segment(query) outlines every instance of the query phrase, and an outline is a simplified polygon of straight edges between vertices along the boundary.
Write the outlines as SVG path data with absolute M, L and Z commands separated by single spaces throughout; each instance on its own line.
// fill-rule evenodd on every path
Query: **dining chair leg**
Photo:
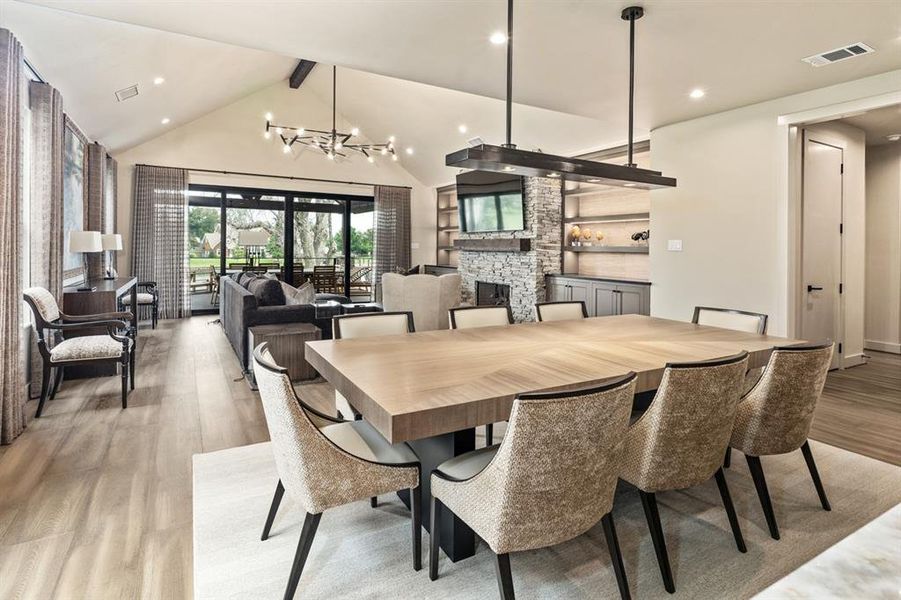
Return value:
M 121 361 L 121 386 L 122 384 L 121 392 L 122 396 L 121 401 L 123 410 L 127 408 L 128 382 L 128 356 L 124 355 Z
M 54 381 L 49 398 L 51 400 L 55 399 L 55 397 L 62 383 L 63 379 L 63 375 L 64 367 L 58 365 L 55 369 L 55 376 Z
M 131 390 L 135 390 L 135 374 L 136 352 L 136 341 L 133 341 L 129 359 L 130 381 L 130 386 Z
M 414 571 L 420 571 L 422 567 L 421 560 L 422 515 L 421 512 L 422 486 L 420 485 L 415 488 L 410 488 L 411 508 L 412 534 L 413 558 L 413 565 Z
M 673 594 L 675 590 L 674 580 L 669 562 L 661 523 L 654 493 L 650 493 L 639 490 L 639 492 L 651 535 L 661 574 L 666 591 Z
M 279 478 L 277 485 L 265 523 L 261 537 L 261 541 L 264 541 L 268 539 L 270 531 L 285 491 L 281 481 Z
M 740 527 L 724 474 L 723 469 L 718 469 L 715 475 L 716 482 L 722 499 L 738 550 L 744 554 L 747 550 Z
M 776 540 L 780 540 L 780 535 L 779 531 L 769 494 L 761 462 L 759 457 L 755 456 L 746 455 L 746 459 L 748 464 L 768 527 L 772 538 Z
M 35 415 L 35 419 L 41 417 L 42 412 L 50 391 L 50 376 L 51 368 L 48 362 L 46 360 L 43 365 L 42 376 L 41 394 L 37 410 Z
M 314 514 L 307 513 L 305 519 L 289 578 L 284 597 L 285 600 L 289 600 L 293 599 L 307 558 L 321 518 L 322 513 Z
M 158 303 L 154 302 L 152 306 L 152 329 L 156 330 L 158 321 Z
M 486 424 L 485 427 L 486 443 L 486 447 L 493 445 L 493 424 Z
M 441 502 L 436 498 L 432 496 L 430 504 L 430 537 L 429 560 L 429 577 L 431 581 L 437 580 L 438 576 L 439 544 L 440 540 L 440 513 L 442 506 Z
M 622 600 L 630 600 L 630 595 L 627 578 L 625 571 L 612 515 L 612 512 L 603 516 L 601 520 L 614 571 Z
M 730 468 L 731 464 L 731 459 L 732 449 L 730 445 L 729 447 L 727 447 L 725 455 L 723 464 L 723 468 Z
M 501 600 L 515 600 L 515 595 L 513 585 L 509 554 L 505 553 L 501 554 L 495 554 L 495 566 L 498 584 L 499 592 Z
M 817 492 L 823 509 L 827 511 L 831 511 L 831 507 L 828 500 L 817 469 L 808 441 L 805 441 L 801 448 L 803 454 Z

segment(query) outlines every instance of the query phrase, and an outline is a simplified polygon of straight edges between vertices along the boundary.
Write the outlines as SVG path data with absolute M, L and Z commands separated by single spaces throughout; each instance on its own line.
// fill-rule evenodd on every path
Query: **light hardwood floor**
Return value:
M 218 325 L 210 324 L 214 316 L 200 316 L 184 321 L 161 321 L 158 330 L 140 330 L 137 389 L 130 396 L 128 410 L 120 410 L 117 377 L 66 382 L 41 419 L 31 421 L 25 433 L 11 445 L 0 447 L 0 598 L 145 599 L 191 598 L 192 588 L 192 454 L 264 441 L 269 438 L 259 402 L 240 376 L 240 366 Z M 901 357 L 875 354 L 868 365 L 832 375 L 815 419 L 816 439 L 901 464 L 898 451 Z M 322 409 L 334 400 L 327 383 L 302 386 L 303 397 Z M 31 416 L 36 408 L 33 400 L 27 408 Z

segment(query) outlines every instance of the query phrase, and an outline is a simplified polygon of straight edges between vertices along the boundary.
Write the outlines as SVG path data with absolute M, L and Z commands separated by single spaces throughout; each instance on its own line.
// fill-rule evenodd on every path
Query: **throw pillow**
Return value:
M 286 304 L 290 305 L 313 304 L 315 297 L 315 290 L 311 282 L 306 282 L 298 288 L 293 287 L 286 283 L 282 282 L 281 285 L 286 297 Z
M 286 304 L 285 294 L 279 281 L 270 279 L 257 277 L 250 280 L 247 285 L 247 289 L 254 295 L 257 300 L 258 306 L 282 306 Z

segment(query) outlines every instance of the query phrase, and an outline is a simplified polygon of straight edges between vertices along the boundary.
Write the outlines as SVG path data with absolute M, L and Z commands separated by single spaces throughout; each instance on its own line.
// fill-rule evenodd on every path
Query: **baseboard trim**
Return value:
M 890 353 L 897 354 L 901 354 L 901 343 L 896 343 L 873 340 L 865 340 L 865 349 Z
M 862 353 L 851 355 L 842 357 L 841 362 L 840 368 L 844 369 L 861 365 L 866 363 L 866 356 Z

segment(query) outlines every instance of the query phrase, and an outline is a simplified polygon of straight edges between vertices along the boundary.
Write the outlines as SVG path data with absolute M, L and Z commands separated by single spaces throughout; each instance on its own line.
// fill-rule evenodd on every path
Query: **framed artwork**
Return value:
M 87 219 L 86 184 L 86 159 L 87 139 L 67 116 L 64 137 L 63 162 L 63 274 L 64 286 L 80 283 L 85 277 L 82 261 L 82 256 L 78 253 L 68 252 L 70 232 L 83 230 Z

